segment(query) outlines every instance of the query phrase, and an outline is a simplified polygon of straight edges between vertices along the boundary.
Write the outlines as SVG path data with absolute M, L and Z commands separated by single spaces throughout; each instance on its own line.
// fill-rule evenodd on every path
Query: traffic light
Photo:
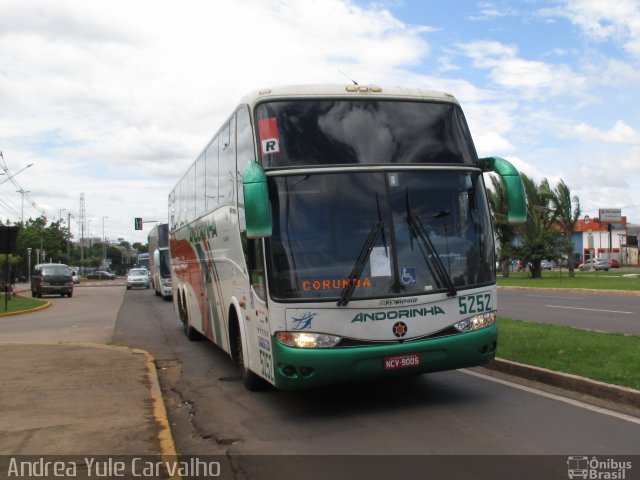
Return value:
M 135 220 L 134 224 L 135 226 L 135 230 L 142 230 L 143 228 L 142 224 L 143 224 L 142 218 L 138 217 L 137 217 L 133 220 Z

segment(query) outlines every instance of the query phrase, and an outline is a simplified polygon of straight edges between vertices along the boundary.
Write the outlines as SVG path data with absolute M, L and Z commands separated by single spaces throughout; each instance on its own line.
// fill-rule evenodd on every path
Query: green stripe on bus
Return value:
M 213 286 L 214 279 L 212 277 L 213 272 L 210 271 L 206 261 L 206 257 L 200 245 L 196 243 L 194 244 L 199 260 L 201 267 L 204 267 L 205 273 L 205 280 L 208 299 L 207 304 L 211 313 L 215 334 L 215 342 L 220 345 L 222 345 L 222 335 L 220 325 L 220 321 L 217 309 L 217 301 Z

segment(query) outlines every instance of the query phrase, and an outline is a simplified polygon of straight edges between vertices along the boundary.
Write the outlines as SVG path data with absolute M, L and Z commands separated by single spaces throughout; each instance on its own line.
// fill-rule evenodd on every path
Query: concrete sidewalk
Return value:
M 0 403 L 2 410 L 0 417 L 0 455 L 176 455 L 152 357 L 145 351 L 122 347 L 92 344 L 15 344 L 5 343 L 0 345 Z

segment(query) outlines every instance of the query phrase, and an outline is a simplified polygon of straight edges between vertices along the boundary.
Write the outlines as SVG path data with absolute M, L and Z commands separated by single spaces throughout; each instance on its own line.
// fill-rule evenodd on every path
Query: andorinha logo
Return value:
M 406 323 L 400 321 L 398 322 L 397 322 L 393 325 L 392 330 L 395 336 L 399 338 L 403 337 L 407 334 L 408 330 Z
M 361 312 L 355 315 L 351 321 L 351 323 L 372 321 L 395 320 L 406 318 L 426 317 L 428 315 L 434 316 L 442 314 L 445 314 L 444 310 L 438 306 L 434 306 L 430 307 L 414 308 L 409 309 L 369 312 Z
M 201 224 L 197 224 L 188 227 L 189 231 L 189 237 L 190 243 L 196 243 L 200 242 L 204 238 L 211 238 L 217 235 L 217 230 L 216 225 L 214 221 L 206 221 Z
M 625 480 L 627 471 L 632 468 L 632 462 L 628 461 L 623 461 L 611 458 L 601 459 L 594 456 L 590 458 L 587 456 L 569 456 L 567 460 L 568 474 L 569 479 L 578 478 L 588 480 Z

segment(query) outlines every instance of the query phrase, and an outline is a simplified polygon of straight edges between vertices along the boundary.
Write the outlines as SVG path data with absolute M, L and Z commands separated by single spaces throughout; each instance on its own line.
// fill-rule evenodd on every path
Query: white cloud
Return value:
M 86 2 L 82 0 L 4 0 L 0 7 L 0 145 L 11 170 L 32 161 L 31 173 L 18 179 L 52 218 L 62 207 L 77 214 L 80 191 L 85 193 L 88 216 L 110 216 L 107 226 L 114 237 L 131 238 L 133 216 L 165 217 L 168 192 L 245 92 L 272 84 L 311 83 L 347 83 L 340 70 L 362 83 L 397 83 L 406 69 L 419 63 L 430 51 L 421 35 L 429 28 L 406 25 L 378 6 L 364 7 L 342 0 L 239 0 L 231 2 L 149 0 L 135 1 Z M 25 216 L 39 213 L 25 209 Z
M 585 142 L 603 142 L 617 144 L 636 145 L 640 145 L 640 133 L 637 132 L 623 121 L 619 120 L 615 124 L 611 129 L 605 131 L 582 123 L 564 128 L 562 133 L 566 136 L 576 138 Z
M 469 16 L 469 20 L 476 21 L 491 20 L 497 18 L 501 18 L 515 15 L 516 13 L 514 9 L 510 6 L 498 5 L 492 2 L 481 2 L 477 4 L 478 12 Z
M 564 64 L 554 64 L 520 58 L 518 48 L 514 45 L 506 45 L 496 41 L 480 40 L 457 45 L 463 53 L 471 59 L 475 68 L 489 70 L 492 82 L 496 85 L 517 91 L 519 95 L 528 98 L 534 98 L 543 95 L 577 94 L 584 91 L 586 80 L 569 66 Z
M 580 28 L 586 37 L 598 41 L 612 41 L 621 46 L 630 54 L 640 60 L 640 4 L 635 0 L 564 0 L 559 6 L 542 10 L 541 13 L 548 16 L 557 15 L 565 17 Z

